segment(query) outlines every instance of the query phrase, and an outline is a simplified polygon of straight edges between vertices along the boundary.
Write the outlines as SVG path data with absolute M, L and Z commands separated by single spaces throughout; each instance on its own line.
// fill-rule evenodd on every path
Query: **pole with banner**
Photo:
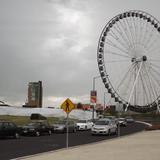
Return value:
M 69 144 L 69 136 L 68 132 L 69 134 L 68 124 L 69 114 L 74 108 L 75 110 L 75 106 L 69 98 L 67 98 L 61 105 L 61 109 L 62 109 L 66 112 L 67 116 L 66 131 L 66 148 L 68 148 Z
M 92 90 L 90 93 L 90 102 L 93 107 L 92 118 L 93 122 L 94 120 L 94 114 L 96 105 L 97 97 L 97 91 L 96 90 Z

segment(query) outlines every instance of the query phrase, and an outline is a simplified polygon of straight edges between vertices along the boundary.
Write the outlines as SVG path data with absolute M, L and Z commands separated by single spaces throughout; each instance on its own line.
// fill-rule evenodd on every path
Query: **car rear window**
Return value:
M 97 121 L 96 120 L 95 125 L 108 125 L 109 123 L 109 121 L 106 121 L 102 120 L 104 121 L 100 120 L 102 121 Z

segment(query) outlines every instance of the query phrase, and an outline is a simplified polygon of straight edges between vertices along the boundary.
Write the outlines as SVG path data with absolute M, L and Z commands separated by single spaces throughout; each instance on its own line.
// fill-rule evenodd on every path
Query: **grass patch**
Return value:
M 4 115 L 0 115 L 0 120 L 13 121 L 11 122 L 17 123 L 15 124 L 22 126 L 20 125 L 24 125 L 28 123 L 32 122 L 32 119 L 31 121 L 29 116 L 16 116 Z M 50 125 L 51 124 L 52 124 L 58 121 L 60 119 L 56 117 L 48 117 L 47 119 Z

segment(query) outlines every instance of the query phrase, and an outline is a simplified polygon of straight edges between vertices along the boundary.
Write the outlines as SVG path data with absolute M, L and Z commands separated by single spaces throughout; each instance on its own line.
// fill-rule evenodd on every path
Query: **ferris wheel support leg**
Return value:
M 140 67 L 137 74 L 132 88 L 129 98 L 128 103 L 125 109 L 125 113 L 128 109 L 128 107 L 130 102 L 133 95 L 134 90 L 139 76 L 142 66 L 143 62 L 141 62 Z

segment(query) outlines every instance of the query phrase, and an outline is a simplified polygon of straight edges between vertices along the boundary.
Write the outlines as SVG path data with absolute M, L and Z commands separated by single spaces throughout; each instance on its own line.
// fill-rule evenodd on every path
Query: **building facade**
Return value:
M 39 82 L 29 82 L 28 87 L 28 100 L 26 104 L 23 106 L 26 107 L 37 108 L 41 108 L 42 106 L 42 91 L 43 93 L 42 85 L 42 81 L 37 81 Z

